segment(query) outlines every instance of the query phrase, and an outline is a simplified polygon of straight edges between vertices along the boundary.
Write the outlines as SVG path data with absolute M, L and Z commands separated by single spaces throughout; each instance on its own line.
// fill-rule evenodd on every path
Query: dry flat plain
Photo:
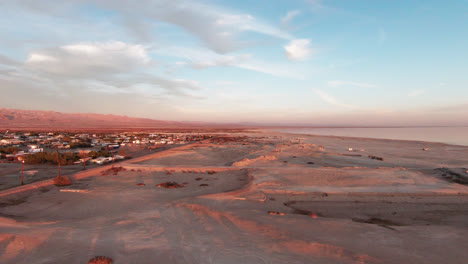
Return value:
M 95 169 L 82 176 L 72 176 L 73 185 L 65 187 L 47 186 L 0 196 L 0 263 L 85 263 L 95 256 L 108 256 L 118 263 L 468 263 L 468 188 L 466 182 L 468 163 L 468 147 L 420 142 L 332 137 L 303 136 L 263 132 L 257 133 L 228 135 L 133 159 L 112 170 L 107 167 Z

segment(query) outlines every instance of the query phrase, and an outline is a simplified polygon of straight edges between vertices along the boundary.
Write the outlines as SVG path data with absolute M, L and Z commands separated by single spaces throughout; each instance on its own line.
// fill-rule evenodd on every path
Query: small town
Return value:
M 0 135 L 0 163 L 13 162 L 23 162 L 26 164 L 57 164 L 57 152 L 60 156 L 61 165 L 84 164 L 104 164 L 110 162 L 141 156 L 157 150 L 168 149 L 172 145 L 181 145 L 213 137 L 210 135 L 199 134 L 171 133 L 148 133 L 134 132 L 112 133 L 93 133 L 47 132 L 12 132 L 6 131 Z

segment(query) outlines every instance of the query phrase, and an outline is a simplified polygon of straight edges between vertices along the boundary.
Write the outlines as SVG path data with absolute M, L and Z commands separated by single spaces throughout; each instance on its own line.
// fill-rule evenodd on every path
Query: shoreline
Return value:
M 415 143 L 434 144 L 446 145 L 448 146 L 467 147 L 468 149 L 468 145 L 448 143 L 442 142 L 433 141 L 429 141 L 410 139 L 401 139 L 381 138 L 369 137 L 349 136 L 327 135 L 317 134 L 297 133 L 291 132 L 287 132 L 275 130 L 262 129 L 258 129 L 255 131 L 258 131 L 262 133 L 275 133 L 292 135 L 309 136 L 317 137 L 340 138 L 356 139 L 369 140 L 391 141 L 402 142 L 411 142 Z

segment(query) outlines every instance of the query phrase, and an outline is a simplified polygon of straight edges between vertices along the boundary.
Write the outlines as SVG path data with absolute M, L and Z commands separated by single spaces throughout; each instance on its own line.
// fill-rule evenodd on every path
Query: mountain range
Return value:
M 43 130 L 72 129 L 140 129 L 163 128 L 183 128 L 206 127 L 215 127 L 224 126 L 228 127 L 231 125 L 223 125 L 199 122 L 182 122 L 157 120 L 146 118 L 141 118 L 124 116 L 109 114 L 81 113 L 65 113 L 53 111 L 24 110 L 0 108 L 0 128 L 5 129 L 39 129 Z

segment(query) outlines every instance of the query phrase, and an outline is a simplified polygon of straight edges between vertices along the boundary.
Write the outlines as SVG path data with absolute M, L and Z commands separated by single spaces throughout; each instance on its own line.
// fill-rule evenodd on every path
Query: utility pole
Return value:
M 23 165 L 25 161 L 23 159 L 21 162 L 21 178 L 20 182 L 21 180 L 21 185 L 24 185 L 24 180 L 23 169 Z
M 20 179 L 20 184 L 23 185 L 24 185 L 24 183 L 23 178 L 24 180 L 23 173 L 23 166 L 24 162 L 25 162 L 23 157 L 18 157 L 18 159 L 21 163 L 20 172 L 21 170 Z
M 115 152 L 111 151 L 112 163 L 112 169 L 114 166 L 114 158 L 115 160 L 114 156 L 114 153 Z
M 56 148 L 57 156 L 58 172 L 58 176 L 56 177 L 60 178 L 61 174 L 60 176 L 61 169 L 60 164 L 60 158 L 58 149 L 58 145 Z

